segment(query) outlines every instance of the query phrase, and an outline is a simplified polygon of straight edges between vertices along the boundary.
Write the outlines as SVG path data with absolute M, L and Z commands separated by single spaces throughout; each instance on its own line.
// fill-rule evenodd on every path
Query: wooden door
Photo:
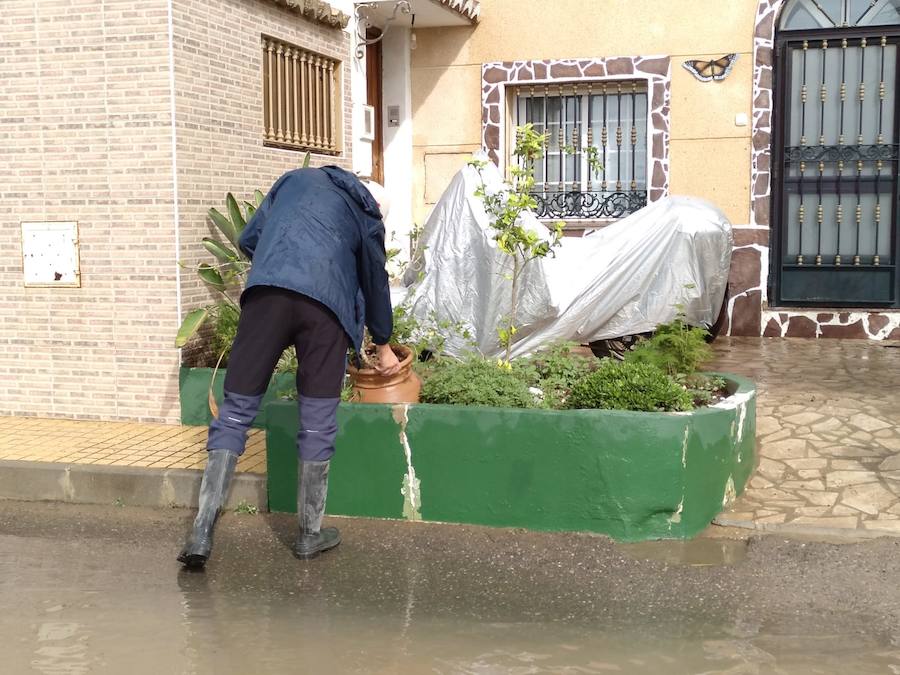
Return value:
M 372 143 L 372 179 L 383 185 L 384 181 L 383 115 L 383 86 L 382 47 L 380 42 L 366 47 L 367 103 L 375 109 L 374 120 L 375 125 L 374 134 L 374 139 Z

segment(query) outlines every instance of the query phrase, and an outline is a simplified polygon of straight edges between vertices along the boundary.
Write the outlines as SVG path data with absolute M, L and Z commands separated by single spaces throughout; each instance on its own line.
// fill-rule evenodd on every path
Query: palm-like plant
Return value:
M 215 264 L 201 262 L 197 267 L 197 276 L 218 296 L 216 302 L 191 311 L 185 317 L 178 331 L 175 343 L 177 347 L 184 347 L 199 331 L 207 321 L 216 318 L 223 305 L 239 312 L 239 306 L 233 296 L 242 290 L 251 265 L 250 261 L 239 248 L 238 241 L 247 223 L 262 203 L 265 195 L 256 189 L 252 201 L 243 201 L 243 210 L 232 193 L 226 195 L 226 215 L 215 208 L 209 208 L 208 215 L 221 233 L 222 238 L 204 237 L 201 243 L 215 258 Z

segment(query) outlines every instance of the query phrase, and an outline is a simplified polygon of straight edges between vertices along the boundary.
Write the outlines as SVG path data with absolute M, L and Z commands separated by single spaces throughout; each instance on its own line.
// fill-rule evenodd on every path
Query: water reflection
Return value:
M 38 624 L 35 638 L 34 653 L 31 663 L 33 670 L 46 675 L 82 675 L 89 672 L 90 662 L 88 644 L 89 635 L 82 625 L 76 622 L 56 621 L 48 621 Z
M 627 673 L 641 674 L 760 673 L 888 673 L 900 671 L 896 623 L 884 632 L 884 617 L 860 613 L 874 602 L 850 574 L 843 580 L 853 597 L 853 612 L 842 606 L 820 613 L 807 610 L 815 596 L 785 597 L 773 589 L 773 581 L 790 574 L 795 585 L 807 577 L 806 566 L 768 568 L 741 543 L 722 540 L 688 546 L 677 543 L 615 547 L 599 539 L 485 532 L 483 543 L 441 537 L 425 526 L 401 529 L 409 545 L 387 537 L 364 539 L 359 530 L 371 524 L 347 524 L 344 549 L 305 565 L 294 560 L 282 540 L 293 523 L 284 520 L 285 533 L 223 528 L 220 549 L 206 573 L 184 573 L 171 559 L 181 533 L 173 533 L 170 542 L 116 550 L 112 563 L 107 548 L 69 544 L 61 554 L 59 540 L 0 536 L 0 673 L 80 673 L 173 674 L 313 673 L 438 674 Z M 544 545 L 549 542 L 570 544 L 567 550 Z M 15 564 L 22 559 L 37 561 L 31 565 Z
M 730 566 L 738 564 L 746 558 L 748 547 L 748 540 L 736 539 L 701 538 L 688 541 L 653 541 L 619 545 L 620 549 L 634 559 L 655 560 L 673 564 L 696 566 Z

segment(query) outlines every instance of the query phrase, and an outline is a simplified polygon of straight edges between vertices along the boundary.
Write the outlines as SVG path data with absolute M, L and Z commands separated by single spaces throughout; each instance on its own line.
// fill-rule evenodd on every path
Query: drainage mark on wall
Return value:
M 732 435 L 739 446 L 743 441 L 749 403 L 754 399 L 754 392 L 745 392 L 743 393 L 738 393 L 716 404 L 712 407 L 720 409 L 730 409 L 735 410 L 735 418 L 732 424 Z
M 403 516 L 408 520 L 417 521 L 421 520 L 421 497 L 420 482 L 416 475 L 412 460 L 412 451 L 407 437 L 408 414 L 409 406 L 405 404 L 393 406 L 393 419 L 400 427 L 399 437 L 405 456 L 407 470 L 402 480 L 401 493 L 404 497 Z
M 673 525 L 680 524 L 682 518 L 682 514 L 684 509 L 684 498 L 683 496 L 676 510 L 668 519 L 669 530 L 671 531 Z
M 722 503 L 722 508 L 725 509 L 729 507 L 736 499 L 736 490 L 733 476 L 729 476 L 725 486 Z

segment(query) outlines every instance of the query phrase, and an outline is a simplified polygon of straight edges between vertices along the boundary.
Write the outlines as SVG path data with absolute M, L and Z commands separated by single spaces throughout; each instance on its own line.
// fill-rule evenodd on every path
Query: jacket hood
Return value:
M 357 177 L 356 175 L 337 166 L 328 166 L 321 168 L 335 185 L 343 190 L 361 207 L 364 212 L 373 217 L 381 220 L 382 216 L 377 203 L 370 192 Z

